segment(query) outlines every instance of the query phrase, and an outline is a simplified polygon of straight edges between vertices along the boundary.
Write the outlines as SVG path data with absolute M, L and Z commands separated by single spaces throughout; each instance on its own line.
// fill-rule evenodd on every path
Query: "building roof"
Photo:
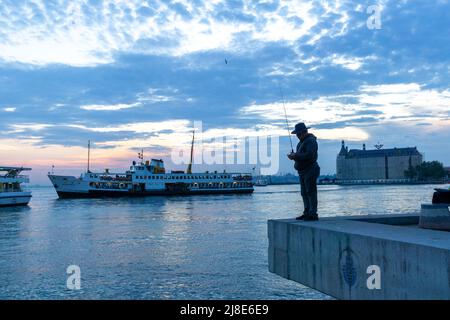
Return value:
M 400 156 L 421 156 L 420 152 L 418 151 L 416 147 L 409 147 L 407 148 L 399 148 L 383 149 L 365 150 L 353 149 L 349 150 L 347 154 L 346 153 L 346 158 L 363 158 L 378 157 L 382 157 L 389 156 L 387 157 Z
M 1 166 L 0 167 L 0 171 L 13 171 L 11 170 L 20 171 L 29 171 L 33 170 L 31 168 L 17 167 Z

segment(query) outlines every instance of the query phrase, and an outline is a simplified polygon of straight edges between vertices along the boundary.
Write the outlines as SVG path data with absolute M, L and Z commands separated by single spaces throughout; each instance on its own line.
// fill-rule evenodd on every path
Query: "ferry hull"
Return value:
M 31 198 L 31 192 L 9 192 L 7 193 L 0 194 L 0 207 L 19 206 L 27 206 Z
M 163 196 L 186 195 L 184 196 L 193 195 L 223 194 L 248 194 L 253 193 L 254 189 L 242 189 L 230 190 L 218 189 L 216 190 L 200 190 L 178 191 L 170 191 L 162 190 L 154 191 L 132 192 L 126 191 L 122 192 L 118 191 L 90 190 L 87 192 L 61 191 L 57 191 L 58 196 L 62 199 L 75 198 L 90 198 L 113 197 L 134 197 L 157 196 Z

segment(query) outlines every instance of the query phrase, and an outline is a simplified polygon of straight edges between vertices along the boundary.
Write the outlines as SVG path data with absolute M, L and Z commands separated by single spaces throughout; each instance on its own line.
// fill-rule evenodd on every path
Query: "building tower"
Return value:
M 345 143 L 343 139 L 342 142 L 341 149 L 337 156 L 336 165 L 336 177 L 338 180 L 344 178 L 346 170 L 345 165 L 346 167 L 346 163 L 345 160 L 348 153 L 348 148 L 345 147 Z

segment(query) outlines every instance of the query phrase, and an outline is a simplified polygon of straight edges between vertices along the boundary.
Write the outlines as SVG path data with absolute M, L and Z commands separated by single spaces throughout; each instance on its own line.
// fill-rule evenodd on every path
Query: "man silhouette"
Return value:
M 303 123 L 297 123 L 293 132 L 291 133 L 296 135 L 300 141 L 297 146 L 296 151 L 289 154 L 288 159 L 295 161 L 294 168 L 298 171 L 301 189 L 301 195 L 303 200 L 304 208 L 303 215 L 296 217 L 297 220 L 314 221 L 318 221 L 317 207 L 318 203 L 317 196 L 317 180 L 320 174 L 320 168 L 317 162 L 318 154 L 318 149 L 317 138 L 312 134 L 308 133 L 309 128 Z

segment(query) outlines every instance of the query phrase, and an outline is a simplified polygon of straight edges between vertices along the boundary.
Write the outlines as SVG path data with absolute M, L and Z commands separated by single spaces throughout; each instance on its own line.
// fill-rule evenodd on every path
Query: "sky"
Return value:
M 343 138 L 350 149 L 361 148 L 364 142 L 369 149 L 379 142 L 386 147 L 417 147 L 428 160 L 437 160 L 450 167 L 450 2 L 443 0 L 302 1 L 198 0 L 159 1 L 41 0 L 0 0 L 0 164 L 33 167 L 32 183 L 47 184 L 46 174 L 54 164 L 56 172 L 77 174 L 86 169 L 87 141 L 92 139 L 91 162 L 93 169 L 126 168 L 142 148 L 146 158 L 163 158 L 168 168 L 177 168 L 170 156 L 173 149 L 189 145 L 194 122 L 202 122 L 204 145 L 214 145 L 214 138 L 223 136 L 240 139 L 250 136 L 279 136 L 279 173 L 293 172 L 292 164 L 285 156 L 291 149 L 284 116 L 284 104 L 290 127 L 303 120 L 319 141 L 319 162 L 322 174 L 335 174 L 335 161 Z M 194 165 L 194 171 L 208 168 L 203 165 Z

